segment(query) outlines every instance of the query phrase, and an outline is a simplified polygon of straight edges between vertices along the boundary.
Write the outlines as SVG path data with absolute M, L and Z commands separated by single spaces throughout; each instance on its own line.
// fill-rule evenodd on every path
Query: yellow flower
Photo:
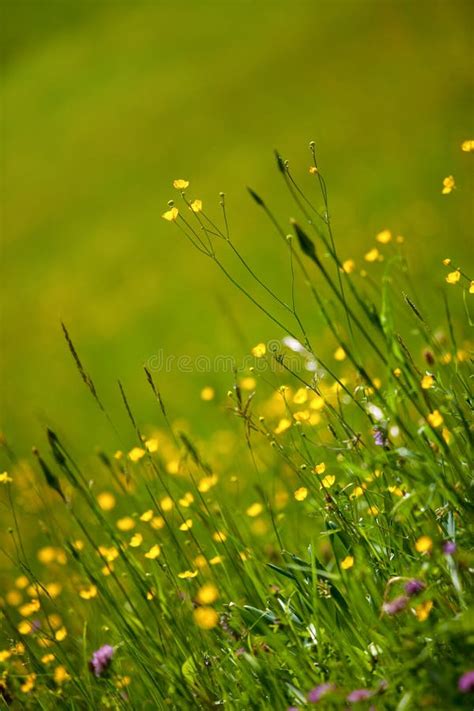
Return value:
M 143 540 L 143 536 L 139 533 L 135 533 L 132 537 L 130 541 L 130 546 L 133 548 L 139 547 L 142 544 Z
M 37 555 L 38 560 L 43 564 L 47 565 L 53 562 L 56 558 L 57 553 L 55 548 L 51 546 L 45 546 L 38 550 Z
M 157 451 L 158 449 L 158 440 L 153 438 L 149 439 L 145 441 L 145 446 L 148 451 L 148 452 L 153 453 Z
M 143 513 L 140 517 L 140 520 L 144 522 L 150 522 L 153 518 L 154 514 L 153 510 L 147 510 L 147 511 Z
M 421 603 L 415 607 L 415 612 L 418 619 L 421 622 L 425 621 L 428 617 L 430 613 L 434 603 L 430 600 L 428 600 L 422 603 Z
M 311 400 L 310 404 L 310 408 L 315 410 L 319 410 L 323 408 L 325 403 L 324 399 L 323 397 L 319 395 L 315 395 L 315 397 Z
M 384 244 L 388 244 L 392 239 L 392 234 L 390 230 L 386 229 L 376 235 L 376 239 L 379 243 Z
M 23 575 L 18 577 L 15 581 L 15 586 L 21 589 L 28 587 L 29 583 L 29 581 L 27 577 Z
M 50 653 L 47 653 L 49 654 L 45 654 L 41 659 L 41 662 L 46 665 L 52 662 L 55 658 L 54 654 Z
M 189 181 L 184 179 L 175 179 L 173 182 L 173 187 L 176 189 L 181 190 L 186 189 L 189 185 Z
M 465 152 L 470 152 L 474 151 L 474 139 L 470 139 L 463 141 L 461 145 L 461 150 Z
M 206 568 L 208 564 L 206 558 L 201 554 L 200 554 L 194 559 L 194 563 L 197 568 L 201 569 Z
M 114 547 L 108 548 L 104 546 L 99 546 L 98 550 L 100 555 L 108 562 L 112 562 L 117 558 L 119 554 L 118 550 Z
M 326 466 L 324 462 L 322 462 L 314 466 L 314 472 L 317 474 L 322 474 L 325 472 L 326 468 Z
M 227 536 L 225 532 L 220 531 L 216 531 L 213 535 L 212 537 L 215 542 L 222 543 L 226 541 L 227 540 Z
M 387 489 L 389 492 L 397 496 L 402 497 L 403 497 L 404 493 L 403 490 L 396 486 L 389 486 Z
M 18 590 L 13 589 L 6 594 L 6 599 L 8 604 L 12 606 L 17 606 L 21 603 L 23 598 L 21 594 Z
M 263 357 L 266 353 L 266 346 L 263 342 L 258 344 L 252 348 L 251 352 L 254 357 L 259 358 Z
M 40 608 L 40 603 L 38 599 L 34 599 L 19 608 L 20 614 L 25 617 L 28 617 L 37 612 Z
M 352 259 L 346 259 L 342 264 L 342 271 L 346 273 L 347 275 L 355 271 L 356 265 L 355 261 Z
M 353 499 L 358 498 L 363 495 L 366 488 L 367 488 L 365 484 L 361 485 L 363 486 L 355 486 L 353 490 L 350 495 L 350 498 Z
M 200 212 L 202 209 L 202 201 L 198 199 L 196 199 L 191 203 L 190 208 L 191 210 L 196 213 Z
M 415 543 L 415 547 L 417 552 L 422 553 L 427 553 L 431 551 L 433 544 L 432 539 L 428 536 L 424 535 L 419 537 Z
M 9 659 L 11 655 L 11 652 L 8 650 L 0 650 L 0 663 L 2 663 Z
M 398 378 L 400 377 L 401 373 L 402 372 L 400 368 L 399 369 L 398 367 L 393 370 L 393 375 Z
M 27 620 L 22 620 L 18 626 L 17 629 L 20 634 L 30 634 L 31 630 L 33 629 L 33 625 Z
M 442 260 L 443 265 L 445 266 L 449 266 L 451 264 L 451 260 L 450 258 L 446 258 Z
M 179 505 L 186 508 L 190 506 L 194 501 L 194 497 L 192 493 L 190 492 L 186 492 L 183 497 L 179 499 Z
M 217 484 L 218 480 L 218 476 L 216 474 L 212 474 L 207 476 L 200 479 L 198 483 L 198 488 L 199 492 L 204 493 L 208 491 Z
M 145 553 L 145 558 L 153 560 L 160 556 L 161 550 L 160 546 L 156 543 L 155 545 L 151 547 L 147 553 Z
M 123 456 L 123 452 L 121 450 L 117 450 L 113 455 L 116 460 L 120 460 Z
M 32 673 L 27 676 L 25 682 L 21 683 L 20 690 L 24 693 L 28 693 L 34 689 L 36 680 L 36 673 Z
M 154 516 L 156 517 L 153 517 L 150 523 L 151 527 L 155 530 L 159 530 L 165 527 L 165 521 L 163 517 L 159 516 Z
M 304 410 L 293 413 L 293 418 L 298 422 L 307 422 L 310 418 L 310 412 L 307 410 Z
M 209 605 L 216 601 L 219 597 L 219 593 L 217 587 L 212 583 L 205 583 L 199 590 L 196 596 L 197 602 L 202 605 Z
M 303 404 L 307 401 L 308 397 L 308 392 L 307 388 L 299 388 L 296 392 L 293 398 L 293 403 L 299 405 Z
M 89 600 L 95 598 L 97 595 L 97 587 L 94 585 L 90 585 L 89 587 L 81 589 L 79 593 L 80 597 L 85 600 Z
M 222 556 L 217 555 L 210 559 L 209 562 L 210 565 L 216 565 L 222 563 Z
M 470 294 L 474 294 L 474 280 L 470 282 L 469 292 Z
M 430 374 L 425 374 L 422 379 L 421 381 L 421 385 L 422 389 L 429 389 L 433 387 L 434 383 L 434 379 L 432 375 Z
M 303 501 L 307 498 L 308 494 L 308 489 L 305 487 L 301 487 L 294 491 L 294 497 L 296 501 Z
M 374 506 L 370 506 L 367 510 L 369 515 L 376 516 L 377 516 L 379 512 L 379 508 L 377 506 L 373 505 Z
M 191 529 L 193 525 L 193 523 L 192 519 L 188 519 L 180 525 L 179 528 L 180 531 L 187 531 Z
M 318 169 L 314 166 L 310 166 L 309 169 L 309 173 L 312 175 L 314 175 L 318 173 Z
M 449 176 L 445 178 L 444 177 L 443 184 L 442 194 L 448 194 L 452 192 L 452 191 L 455 187 L 455 181 L 453 177 L 454 176 Z
M 177 574 L 180 579 L 190 579 L 195 577 L 198 575 L 198 571 L 193 571 L 187 570 Z
M 443 422 L 444 421 L 442 416 L 440 412 L 436 409 L 426 417 L 430 425 L 434 428 L 436 428 L 440 426 Z
M 202 400 L 205 401 L 209 401 L 213 400 L 215 396 L 215 392 L 214 388 L 210 386 L 205 386 L 201 391 L 200 395 Z
M 162 510 L 162 511 L 167 512 L 171 511 L 174 507 L 174 503 L 171 497 L 167 496 L 160 500 L 160 506 Z
M 459 269 L 449 273 L 446 277 L 446 282 L 453 285 L 459 282 L 461 275 L 461 273 Z
M 346 356 L 346 354 L 343 348 L 342 347 L 338 347 L 334 353 L 334 357 L 336 361 L 341 361 L 345 360 Z
M 2 473 L 0 473 L 0 483 L 6 484 L 7 483 L 11 483 L 13 480 L 8 474 L 6 471 Z
M 116 502 L 115 498 L 113 494 L 109 492 L 103 492 L 97 495 L 97 500 L 99 505 L 102 510 L 107 511 L 112 510 L 115 506 Z
M 129 459 L 133 462 L 137 462 L 138 461 L 146 454 L 145 450 L 139 447 L 134 447 L 128 454 Z
M 55 639 L 60 642 L 64 640 L 67 636 L 67 629 L 63 626 L 59 628 L 55 634 Z
M 193 613 L 194 620 L 197 626 L 204 630 L 209 630 L 217 626 L 219 619 L 217 612 L 211 607 L 203 606 L 195 609 Z
M 130 516 L 126 516 L 116 521 L 116 525 L 119 530 L 125 532 L 130 530 L 134 528 L 136 524 L 135 525 L 135 520 L 131 517 Z
M 241 389 L 249 391 L 254 390 L 257 384 L 256 379 L 253 377 L 248 376 L 241 379 L 239 384 Z
M 282 418 L 277 426 L 274 430 L 275 435 L 276 434 L 280 434 L 287 430 L 291 426 L 291 422 L 290 420 L 286 418 Z
M 322 479 L 321 484 L 322 488 L 328 488 L 332 487 L 335 482 L 336 478 L 334 475 L 327 475 Z
M 452 440 L 452 436 L 450 431 L 445 427 L 443 427 L 442 432 L 442 437 L 446 444 L 450 444 Z
M 344 570 L 350 569 L 354 564 L 354 559 L 353 557 L 349 555 L 344 558 L 341 562 L 341 568 Z
M 176 207 L 172 207 L 171 209 L 167 211 L 162 214 L 162 218 L 166 220 L 167 221 L 174 221 L 177 219 L 179 212 L 177 208 Z
M 60 665 L 55 668 L 53 676 L 54 682 L 58 685 L 60 685 L 71 679 L 65 667 Z
M 364 259 L 369 262 L 374 262 L 381 259 L 381 255 L 378 249 L 374 248 L 365 254 Z
M 262 504 L 258 502 L 256 502 L 252 504 L 247 508 L 246 513 L 249 517 L 257 517 L 262 512 L 263 508 Z

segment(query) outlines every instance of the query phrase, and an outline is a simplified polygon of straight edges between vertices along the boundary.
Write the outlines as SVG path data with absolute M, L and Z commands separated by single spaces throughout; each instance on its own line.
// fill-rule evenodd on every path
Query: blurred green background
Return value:
M 445 277 L 439 261 L 447 254 L 464 264 L 469 250 L 466 226 L 472 219 L 468 190 L 471 156 L 460 152 L 460 141 L 472 137 L 472 2 L 313 1 L 137 2 L 23 2 L 3 3 L 3 68 L 2 199 L 3 205 L 2 428 L 14 449 L 21 453 L 43 440 L 42 428 L 47 421 L 87 449 L 99 443 L 113 446 L 110 431 L 79 379 L 60 332 L 59 319 L 65 320 L 82 358 L 119 427 L 126 427 L 115 379 L 121 378 L 141 422 L 158 421 L 156 406 L 143 378 L 142 364 L 161 349 L 168 354 L 242 353 L 257 341 L 282 336 L 231 288 L 212 263 L 202 258 L 160 216 L 173 194 L 172 179 L 183 176 L 191 181 L 189 197 L 202 197 L 206 208 L 218 216 L 218 191 L 226 191 L 233 236 L 249 259 L 276 289 L 288 289 L 288 262 L 269 227 L 244 190 L 248 183 L 268 199 L 283 220 L 294 212 L 276 173 L 272 150 L 277 146 L 306 184 L 309 161 L 308 140 L 316 139 L 321 163 L 329 185 L 334 227 L 341 255 L 362 258 L 379 230 L 388 227 L 403 235 L 421 295 Z M 197 428 L 206 429 L 198 391 L 209 382 L 224 394 L 232 377 L 174 372 L 157 376 L 173 415 L 194 416 Z M 460 188 L 449 197 L 441 196 L 442 178 L 453 173 Z

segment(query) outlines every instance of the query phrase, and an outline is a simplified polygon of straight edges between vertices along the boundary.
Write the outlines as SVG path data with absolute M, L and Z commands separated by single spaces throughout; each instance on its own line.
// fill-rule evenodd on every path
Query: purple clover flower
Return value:
M 356 703 L 360 701 L 365 700 L 369 698 L 373 695 L 372 691 L 365 689 L 356 689 L 349 693 L 345 700 L 351 703 Z
M 373 430 L 373 436 L 375 445 L 378 446 L 384 447 L 388 444 L 385 434 L 383 430 L 377 427 L 376 426 Z
M 416 579 L 412 579 L 406 582 L 404 587 L 406 593 L 409 598 L 415 596 L 424 590 L 426 586 L 424 582 Z
M 405 595 L 403 595 L 383 604 L 383 612 L 389 615 L 394 615 L 399 613 L 404 610 L 408 602 L 408 597 Z
M 93 653 L 90 662 L 90 668 L 93 673 L 96 677 L 100 677 L 104 671 L 106 671 L 110 664 L 114 653 L 114 647 L 107 644 L 101 647 Z
M 327 682 L 317 686 L 308 693 L 308 701 L 312 703 L 318 703 L 322 697 L 336 689 L 335 685 L 329 682 Z
M 445 555 L 453 555 L 456 551 L 456 545 L 454 541 L 446 541 L 443 546 L 443 551 Z
M 465 693 L 470 693 L 474 692 L 474 669 L 466 672 L 459 678 L 458 683 L 458 688 L 460 692 Z

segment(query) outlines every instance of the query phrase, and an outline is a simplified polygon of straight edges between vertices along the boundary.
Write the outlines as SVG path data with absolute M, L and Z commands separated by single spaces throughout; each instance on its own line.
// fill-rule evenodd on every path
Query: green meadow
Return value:
M 472 4 L 465 2 L 286 1 L 185 3 L 51 0 L 44 2 L 2 3 L 2 248 L 0 534 L 0 707 L 19 709 L 211 709 L 280 711 L 309 709 L 379 711 L 470 709 L 474 689 L 472 607 L 472 340 L 474 273 L 471 242 L 474 139 L 472 132 Z

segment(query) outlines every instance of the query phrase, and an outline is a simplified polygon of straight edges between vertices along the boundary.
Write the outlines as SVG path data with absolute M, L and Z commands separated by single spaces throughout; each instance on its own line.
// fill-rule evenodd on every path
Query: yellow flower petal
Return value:
M 196 596 L 196 600 L 202 605 L 209 605 L 213 603 L 217 600 L 219 596 L 219 592 L 216 586 L 212 583 L 205 583 L 199 590 Z
M 374 262 L 381 259 L 381 255 L 378 249 L 374 248 L 365 254 L 364 259 L 369 262 Z
M 97 495 L 97 501 L 101 509 L 105 511 L 109 511 L 113 509 L 116 503 L 115 496 L 110 492 L 103 492 Z
M 459 269 L 449 273 L 446 277 L 446 282 L 449 284 L 455 284 L 459 282 L 461 275 L 461 273 Z
M 258 516 L 262 512 L 263 508 L 262 504 L 258 502 L 255 502 L 247 508 L 246 513 L 249 517 L 254 517 Z
M 423 535 L 416 540 L 415 547 L 418 553 L 426 553 L 431 551 L 433 544 L 432 540 L 429 536 Z
M 296 501 L 303 501 L 307 498 L 308 494 L 308 489 L 305 487 L 301 487 L 294 491 L 294 497 Z
M 379 243 L 384 244 L 388 244 L 392 239 L 392 234 L 390 230 L 386 229 L 376 235 L 376 239 Z
M 179 212 L 177 208 L 176 207 L 172 207 L 171 209 L 162 214 L 162 218 L 166 220 L 167 221 L 174 221 L 177 219 Z
M 173 188 L 181 190 L 185 189 L 189 186 L 189 182 L 185 179 L 175 179 L 173 182 Z
M 252 348 L 251 352 L 254 357 L 259 358 L 263 357 L 266 353 L 266 346 L 263 342 L 258 344 Z
M 205 606 L 201 606 L 203 607 L 198 607 L 194 610 L 193 615 L 194 620 L 197 626 L 204 630 L 208 630 L 212 629 L 217 626 L 219 619 L 218 613 L 212 608 Z
M 160 556 L 161 550 L 160 545 L 156 544 L 146 553 L 145 554 L 145 558 L 153 560 Z
M 442 416 L 440 412 L 436 409 L 431 413 L 427 416 L 427 420 L 432 427 L 435 428 L 439 427 L 443 422 L 444 421 Z
M 202 211 L 202 201 L 198 199 L 196 199 L 190 204 L 190 208 L 193 212 L 197 213 L 201 211 Z
M 350 569 L 354 564 L 354 558 L 350 555 L 346 557 L 341 561 L 341 568 L 344 570 Z

